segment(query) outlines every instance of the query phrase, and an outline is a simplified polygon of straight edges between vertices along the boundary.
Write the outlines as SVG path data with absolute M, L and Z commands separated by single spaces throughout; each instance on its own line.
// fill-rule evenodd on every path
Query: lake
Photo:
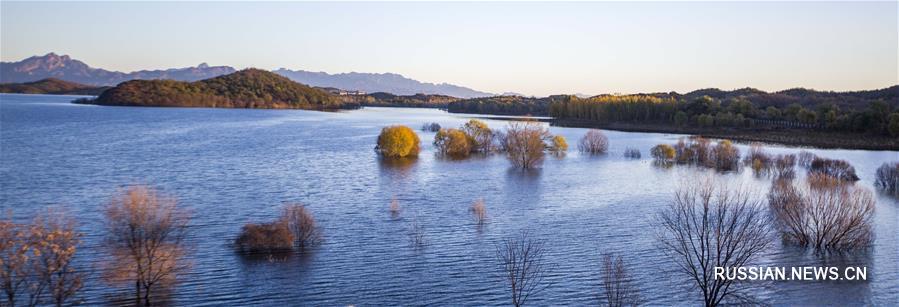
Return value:
M 153 185 L 191 211 L 192 269 L 173 290 L 170 298 L 175 305 L 508 305 L 510 301 L 494 257 L 496 243 L 525 229 L 546 241 L 551 286 L 531 299 L 533 305 L 586 305 L 595 302 L 602 252 L 623 255 L 632 274 L 638 279 L 642 297 L 649 305 L 701 304 L 701 298 L 654 241 L 654 217 L 672 198 L 682 177 L 691 180 L 710 175 L 745 184 L 764 197 L 771 179 L 755 178 L 748 168 L 740 173 L 717 174 L 712 170 L 687 166 L 657 167 L 650 162 L 649 148 L 660 143 L 674 143 L 682 135 L 605 131 L 610 140 L 610 153 L 602 156 L 580 155 L 573 148 L 586 129 L 550 127 L 551 132 L 565 136 L 573 149 L 563 158 L 547 157 L 539 171 L 516 171 L 501 154 L 453 161 L 434 156 L 433 133 L 419 131 L 423 152 L 415 162 L 406 164 L 384 163 L 372 152 L 378 133 L 385 125 L 404 124 L 417 129 L 427 122 L 436 122 L 445 127 L 456 127 L 476 115 L 454 114 L 432 109 L 374 108 L 340 112 L 236 109 L 111 107 L 69 104 L 73 96 L 0 95 L 0 210 L 21 222 L 48 207 L 60 208 L 76 219 L 85 237 L 77 257 L 81 267 L 91 272 L 80 295 L 88 305 L 115 303 L 124 293 L 100 280 L 99 263 L 104 259 L 102 207 L 124 186 L 135 184 Z M 784 266 L 841 265 L 868 266 L 868 282 L 752 282 L 756 297 L 769 304 L 892 305 L 899 301 L 899 201 L 876 192 L 875 243 L 871 250 L 820 258 L 814 254 L 776 242 L 758 264 Z M 324 242 L 307 254 L 278 259 L 251 259 L 236 253 L 229 245 L 245 223 L 273 220 L 284 203 L 305 203 L 323 228 Z M 885 162 L 899 160 L 899 153 L 884 151 L 806 149 L 820 156 L 848 160 L 862 179 L 855 184 L 871 188 L 876 168 Z M 487 224 L 479 228 L 467 210 L 476 199 L 484 199 L 489 217 Z M 412 219 L 423 225 L 428 246 L 414 249 L 408 235 Z M 802 148 L 768 145 L 768 153 L 798 153 Z M 400 219 L 390 217 L 389 204 L 396 197 L 403 209 Z M 639 148 L 644 158 L 637 160 L 622 157 L 627 147 Z M 503 128 L 505 121 L 485 120 L 493 128 Z

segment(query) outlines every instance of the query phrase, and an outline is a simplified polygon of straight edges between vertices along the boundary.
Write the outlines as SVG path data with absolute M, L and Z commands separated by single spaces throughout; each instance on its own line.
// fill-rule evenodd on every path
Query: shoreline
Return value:
M 665 125 L 653 124 L 611 123 L 602 123 L 586 121 L 554 119 L 550 121 L 551 126 L 581 128 L 594 128 L 627 132 L 665 133 L 698 135 L 706 138 L 727 139 L 739 142 L 758 142 L 800 147 L 810 147 L 828 149 L 868 150 L 891 151 L 899 151 L 899 138 L 893 138 L 860 134 L 814 131 L 802 129 L 789 129 L 755 128 L 747 129 L 721 128 L 673 127 Z

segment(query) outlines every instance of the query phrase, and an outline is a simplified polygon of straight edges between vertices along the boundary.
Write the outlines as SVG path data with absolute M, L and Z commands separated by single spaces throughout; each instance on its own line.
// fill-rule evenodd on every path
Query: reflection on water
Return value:
M 647 153 L 653 145 L 675 143 L 678 135 L 606 131 L 610 144 L 608 155 L 590 156 L 572 150 L 562 159 L 547 157 L 541 168 L 527 171 L 513 169 L 502 155 L 475 156 L 464 160 L 447 160 L 434 155 L 433 132 L 419 132 L 423 149 L 418 159 L 382 161 L 371 151 L 381 127 L 401 123 L 416 128 L 429 121 L 455 128 L 468 120 L 467 115 L 449 114 L 436 110 L 377 108 L 332 113 L 286 110 L 185 109 L 70 106 L 64 97 L 0 95 L 0 210 L 21 221 L 50 205 L 64 205 L 77 219 L 85 238 L 77 259 L 86 267 L 102 261 L 102 211 L 98 210 L 120 186 L 138 181 L 157 186 L 192 211 L 193 270 L 185 275 L 170 295 L 173 305 L 505 305 L 509 301 L 494 258 L 496 243 L 522 229 L 532 229 L 535 236 L 547 240 L 547 257 L 556 270 L 546 278 L 552 285 L 530 301 L 536 305 L 593 305 L 601 253 L 614 253 L 624 256 L 650 305 L 680 305 L 698 300 L 690 281 L 657 250 L 652 229 L 654 215 L 669 201 L 680 179 L 716 174 L 766 192 L 771 179 L 752 176 L 752 172 L 717 174 L 710 169 L 680 165 L 655 167 L 648 154 L 641 159 L 627 159 L 621 155 L 627 147 Z M 868 282 L 782 282 L 753 284 L 758 290 L 753 292 L 762 302 L 780 305 L 893 305 L 899 298 L 899 204 L 896 199 L 878 192 L 875 218 L 876 245 L 866 253 L 821 256 L 777 243 L 759 262 L 771 266 L 849 265 L 868 267 Z M 324 242 L 309 253 L 259 258 L 241 256 L 228 247 L 244 223 L 273 220 L 284 202 L 304 202 L 323 229 Z M 899 161 L 899 152 L 853 150 L 811 150 L 819 156 L 849 160 L 863 179 L 856 184 L 870 188 L 875 169 L 887 161 Z M 92 273 L 82 294 L 86 306 L 129 302 Z M 410 246 L 408 233 L 412 218 L 423 225 L 428 244 L 421 249 Z M 469 208 L 476 199 L 483 199 L 489 215 L 486 225 L 477 228 Z M 573 143 L 585 134 L 585 129 L 549 127 Z M 796 153 L 798 148 L 768 146 L 771 154 Z M 395 198 L 403 209 L 395 219 L 390 214 L 390 201 Z M 502 129 L 506 123 L 488 118 L 489 126 Z

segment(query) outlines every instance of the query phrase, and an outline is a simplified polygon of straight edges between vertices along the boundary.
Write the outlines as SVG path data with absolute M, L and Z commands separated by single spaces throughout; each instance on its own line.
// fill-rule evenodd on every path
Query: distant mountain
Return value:
M 223 66 L 209 66 L 204 63 L 196 67 L 180 68 L 161 70 L 143 70 L 129 73 L 93 68 L 83 62 L 71 58 L 67 55 L 58 55 L 54 53 L 50 53 L 43 56 L 33 56 L 18 62 L 0 62 L 0 83 L 21 83 L 52 78 L 89 85 L 104 86 L 115 85 L 125 81 L 137 79 L 169 79 L 183 81 L 195 81 L 235 72 L 234 68 Z
M 0 62 L 0 83 L 18 83 L 31 82 L 48 78 L 52 78 L 89 85 L 104 86 L 115 85 L 125 81 L 139 79 L 143 80 L 166 79 L 181 81 L 196 81 L 236 72 L 235 68 L 227 66 L 210 66 L 204 63 L 194 67 L 159 70 L 144 70 L 127 73 L 91 67 L 83 62 L 71 58 L 67 55 L 60 55 L 50 53 L 43 56 L 35 56 L 16 62 Z M 411 95 L 420 93 L 445 95 L 466 98 L 492 96 L 493 94 L 478 91 L 465 87 L 444 83 L 437 84 L 421 82 L 391 73 L 348 73 L 330 74 L 322 72 L 309 72 L 301 70 L 288 70 L 282 68 L 274 72 L 300 83 L 320 87 L 331 87 L 347 90 L 354 90 L 368 92 L 386 92 L 398 95 Z
M 48 78 L 37 81 L 22 83 L 4 83 L 0 84 L 0 93 L 12 93 L 35 94 L 58 94 L 81 95 L 98 95 L 110 87 L 102 87 L 86 85 L 72 82 L 65 81 L 53 78 Z
M 466 98 L 495 96 L 494 94 L 478 91 L 465 87 L 444 83 L 437 84 L 431 83 L 426 83 L 407 78 L 401 75 L 392 73 L 358 73 L 354 72 L 348 73 L 329 74 L 324 72 L 312 72 L 301 70 L 290 70 L 282 68 L 274 71 L 274 72 L 298 82 L 314 86 L 338 88 L 348 90 L 355 90 L 369 92 L 385 92 L 397 95 L 435 94 Z
M 257 108 L 280 109 L 284 108 L 301 109 L 334 109 L 351 106 L 341 102 L 338 98 L 322 90 L 297 83 L 286 78 L 268 71 L 256 69 L 247 69 L 226 75 L 194 82 L 167 80 L 134 80 L 125 82 L 105 91 L 95 99 L 76 100 L 76 103 L 128 106 L 194 107 L 237 108 Z

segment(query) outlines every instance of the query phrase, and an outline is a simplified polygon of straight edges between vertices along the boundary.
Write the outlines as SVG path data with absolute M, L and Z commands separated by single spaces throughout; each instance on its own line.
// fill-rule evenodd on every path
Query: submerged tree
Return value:
M 637 306 L 641 303 L 638 290 L 635 282 L 630 275 L 622 257 L 609 254 L 603 255 L 603 261 L 601 269 L 601 292 L 599 298 L 600 305 L 612 307 Z
M 532 237 L 528 231 L 523 231 L 516 237 L 504 239 L 496 248 L 496 256 L 502 269 L 504 282 L 506 282 L 511 293 L 511 298 L 513 306 L 523 306 L 531 296 L 545 289 L 549 284 L 544 280 L 550 269 L 549 265 L 546 263 L 544 241 Z
M 475 119 L 471 119 L 463 125 L 461 129 L 469 138 L 472 145 L 472 151 L 485 152 L 490 152 L 495 150 L 494 141 L 494 133 L 485 122 Z
M 877 169 L 876 174 L 875 185 L 888 192 L 889 193 L 899 194 L 899 162 L 889 164 L 891 163 L 884 163 Z
M 15 306 L 27 293 L 27 306 L 41 305 L 50 302 L 57 306 L 62 306 L 74 296 L 82 287 L 83 274 L 74 268 L 73 261 L 82 234 L 75 231 L 73 221 L 60 214 L 49 213 L 37 217 L 29 224 L 17 224 L 7 220 L 0 221 L 0 286 L 6 295 L 6 306 Z
M 294 237 L 296 247 L 301 250 L 319 243 L 321 239 L 321 233 L 311 212 L 306 207 L 301 204 L 289 204 L 284 207 L 280 220 L 284 222 Z
M 568 149 L 568 145 L 567 141 L 563 136 L 559 135 L 552 136 L 551 143 L 549 149 L 551 152 L 557 155 L 563 155 Z
M 844 250 L 867 247 L 873 242 L 872 220 L 875 206 L 873 197 L 870 191 L 830 176 L 812 173 L 808 176 L 805 182 L 795 186 L 790 180 L 777 180 L 768 195 L 770 210 L 784 239 L 800 246 L 809 246 L 818 251 Z
M 414 130 L 406 126 L 398 125 L 383 128 L 378 138 L 375 151 L 384 157 L 389 158 L 393 158 L 416 157 L 420 150 L 419 146 L 420 140 Z
M 716 306 L 727 300 L 739 301 L 747 299 L 740 292 L 734 280 L 714 278 L 715 267 L 740 267 L 751 263 L 770 244 L 770 229 L 766 223 L 767 216 L 760 201 L 755 200 L 749 192 L 741 189 L 733 189 L 707 178 L 695 184 L 682 186 L 676 193 L 674 200 L 659 216 L 658 222 L 661 229 L 657 236 L 665 253 L 671 256 L 677 266 L 692 279 L 701 292 L 706 306 Z
M 608 139 L 602 131 L 594 129 L 592 129 L 587 131 L 587 132 L 578 143 L 578 148 L 580 152 L 588 153 L 593 154 L 600 154 L 605 153 L 608 149 L 609 143 Z
M 184 258 L 188 250 L 186 239 L 188 232 L 189 216 L 185 210 L 179 207 L 174 199 L 159 195 L 154 189 L 144 186 L 135 186 L 129 188 L 108 204 L 105 211 L 107 232 L 106 246 L 113 257 L 107 277 L 113 283 L 132 283 L 135 288 L 135 304 L 147 306 L 152 304 L 155 291 L 159 288 L 168 286 L 175 282 L 179 274 L 183 272 L 189 267 Z
M 505 148 L 507 152 L 507 157 L 514 166 L 526 169 L 530 169 L 535 167 L 542 163 L 545 154 L 544 151 L 546 147 L 545 141 L 550 138 L 549 131 L 537 121 L 513 121 L 508 124 L 507 130 L 505 136 Z
M 442 155 L 454 158 L 463 158 L 469 156 L 473 149 L 469 138 L 463 131 L 456 129 L 440 129 L 435 136 L 433 143 L 439 153 Z

